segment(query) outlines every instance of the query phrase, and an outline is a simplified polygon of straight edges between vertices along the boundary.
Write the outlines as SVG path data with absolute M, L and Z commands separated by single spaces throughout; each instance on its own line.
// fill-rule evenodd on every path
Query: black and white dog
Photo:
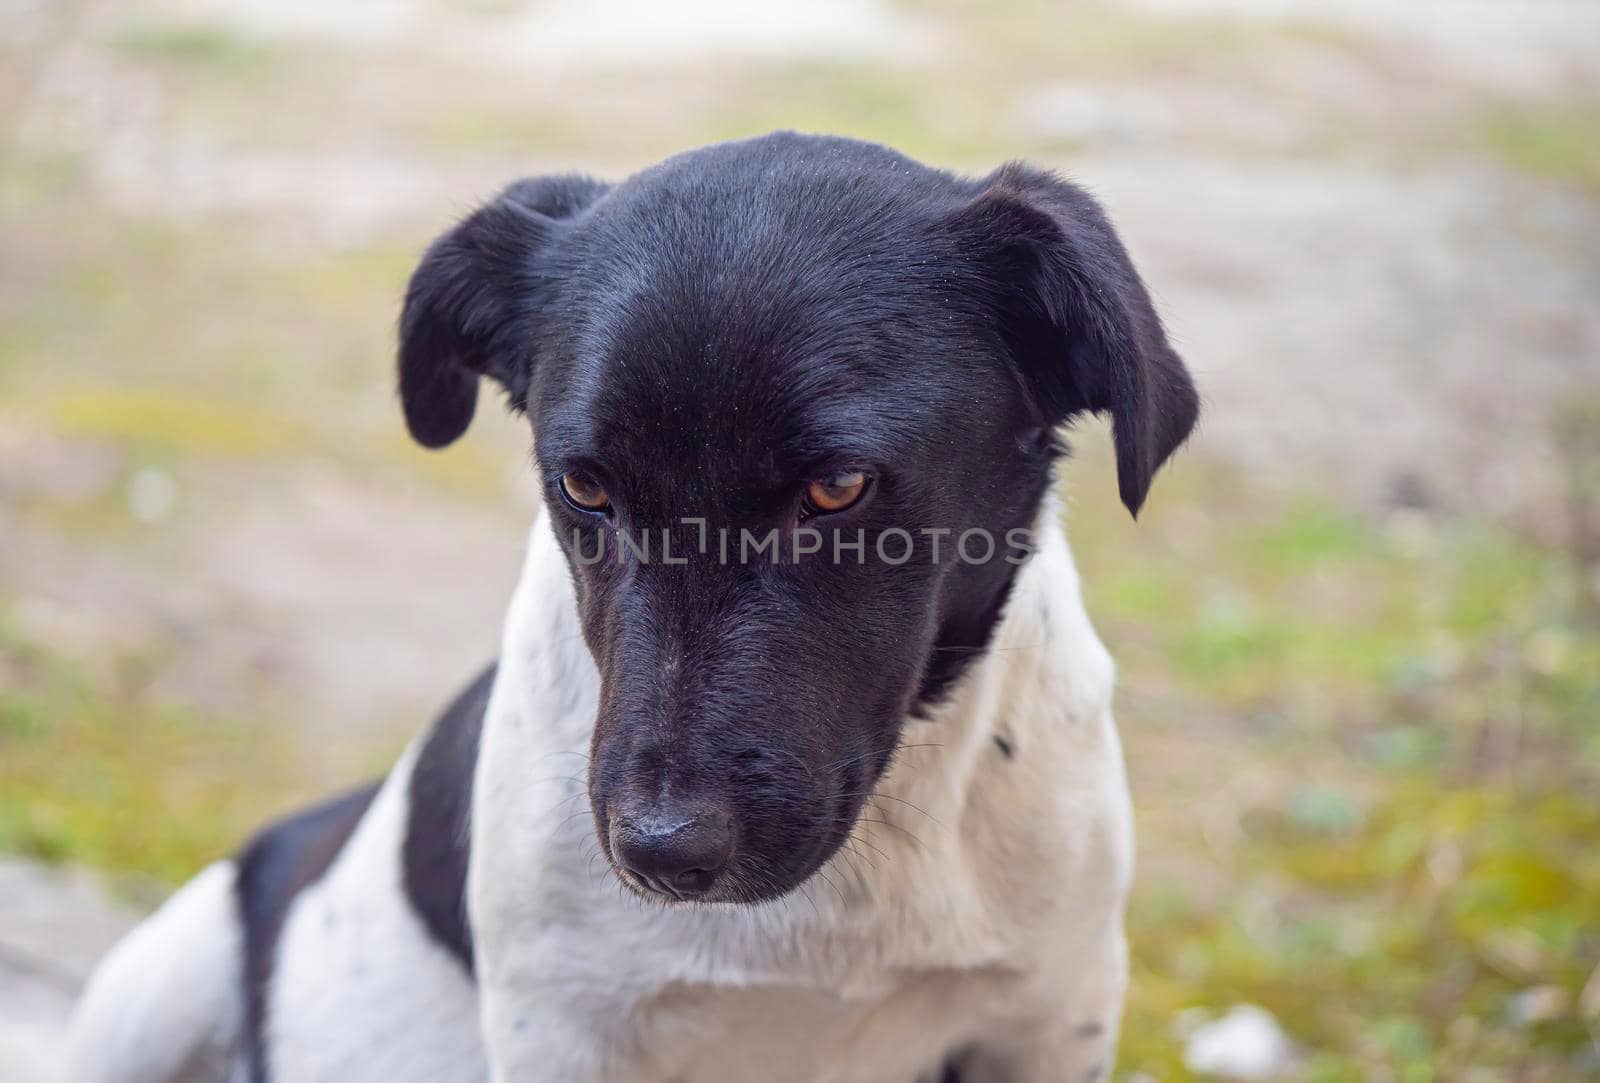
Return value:
M 1193 428 L 1198 397 L 1119 241 L 1092 199 L 1051 174 L 1015 164 L 970 181 L 863 142 L 782 134 L 688 152 L 615 185 L 569 175 L 519 181 L 434 242 L 411 279 L 400 329 L 399 388 L 411 433 L 436 448 L 467 429 L 484 375 L 529 416 L 547 496 L 507 618 L 501 656 L 405 754 L 386 781 L 266 830 L 239 855 L 203 872 L 112 952 L 90 984 L 75 1024 L 76 1069 L 84 1081 L 529 1081 L 533 1083 L 893 1083 L 935 1079 L 1095 1082 L 1111 1066 L 1126 975 L 1122 914 L 1132 858 L 1128 793 L 1110 708 L 1114 666 L 1089 623 L 1051 489 L 1063 423 L 1086 411 L 1112 416 L 1121 499 L 1137 513 L 1155 472 Z

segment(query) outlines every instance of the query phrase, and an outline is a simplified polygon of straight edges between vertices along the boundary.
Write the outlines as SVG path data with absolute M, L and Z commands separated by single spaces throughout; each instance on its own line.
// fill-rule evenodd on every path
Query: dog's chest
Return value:
M 552 1033 L 571 1034 L 599 1060 L 595 1077 L 637 1083 L 914 1083 L 946 1056 L 992 1030 L 997 1019 L 1038 1009 L 1034 969 L 1017 942 L 1023 928 L 1016 913 L 984 893 L 951 884 L 950 863 L 890 852 L 905 868 L 901 891 L 867 900 L 841 880 L 839 894 L 815 880 L 800 895 L 759 909 L 688 910 L 645 905 L 611 891 L 517 928 L 503 942 L 486 927 L 482 955 L 490 991 L 488 1036 L 508 1074 L 549 1064 Z M 936 869 L 943 870 L 943 891 L 926 880 Z
M 543 977 L 569 992 L 588 982 L 591 995 L 609 1004 L 598 1029 L 621 1017 L 628 1022 L 612 1049 L 614 1078 L 649 1083 L 714 1083 L 757 1079 L 774 1083 L 910 1083 L 988 1030 L 997 1016 L 1017 1013 L 1032 984 L 1030 967 L 1016 943 L 1017 916 L 980 893 L 946 883 L 941 893 L 916 873 L 949 866 L 931 861 L 924 871 L 911 854 L 895 853 L 905 866 L 904 893 L 867 901 L 841 879 L 840 894 L 815 881 L 800 895 L 757 912 L 734 910 L 715 912 L 632 908 L 633 926 L 609 919 L 612 981 L 601 983 L 589 953 L 572 953 L 572 943 L 603 941 L 598 929 L 559 938 L 567 947 L 558 960 L 546 953 Z
M 875 988 L 811 988 L 775 985 L 740 988 L 672 986 L 638 1006 L 638 1078 L 645 1083 L 714 1083 L 721 1080 L 762 1080 L 774 1083 L 875 1083 L 919 1080 L 953 1051 L 973 1041 L 1019 983 L 1014 975 L 998 970 L 948 971 L 899 975 Z

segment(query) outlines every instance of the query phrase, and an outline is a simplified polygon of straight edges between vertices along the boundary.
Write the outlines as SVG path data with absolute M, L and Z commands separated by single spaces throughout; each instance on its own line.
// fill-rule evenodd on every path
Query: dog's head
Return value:
M 753 903 L 800 885 L 840 846 L 893 755 L 906 717 L 939 696 L 984 646 L 1001 611 L 1060 451 L 1056 429 L 1083 411 L 1112 416 L 1121 498 L 1136 514 L 1157 469 L 1188 434 L 1197 416 L 1196 393 L 1116 235 L 1088 195 L 1049 174 L 1012 164 L 979 181 L 957 179 L 869 143 L 783 134 L 686 153 L 615 186 L 573 176 L 520 181 L 435 241 L 411 280 L 401 324 L 400 390 L 410 431 L 425 446 L 448 445 L 469 426 L 481 376 L 492 376 L 531 418 L 549 513 L 570 562 L 584 633 L 602 678 L 588 786 L 601 846 L 627 884 L 655 896 Z

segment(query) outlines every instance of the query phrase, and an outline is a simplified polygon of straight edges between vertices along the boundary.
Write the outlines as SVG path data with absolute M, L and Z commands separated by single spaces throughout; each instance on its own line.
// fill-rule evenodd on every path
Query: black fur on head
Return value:
M 1121 498 L 1137 514 L 1156 471 L 1188 434 L 1198 413 L 1195 390 L 1119 240 L 1088 195 L 1052 175 L 1014 164 L 976 181 L 933 170 L 873 144 L 784 133 L 685 153 L 613 187 L 574 176 L 519 182 L 431 246 L 412 280 L 401 325 L 400 388 L 410 430 L 426 446 L 447 445 L 469 425 L 479 375 L 492 376 L 531 417 L 551 522 L 570 558 L 583 629 L 603 680 L 588 783 L 602 848 L 631 886 L 674 896 L 633 857 L 643 843 L 716 852 L 719 866 L 690 885 L 696 898 L 748 902 L 780 895 L 804 881 L 841 844 L 894 753 L 905 717 L 940 697 L 987 644 L 1017 570 L 1007 539 L 1033 526 L 1061 449 L 1056 430 L 1081 412 L 1108 412 L 1113 421 Z M 810 481 L 856 473 L 871 480 L 858 504 L 822 515 L 802 498 Z M 562 495 L 562 477 L 578 476 L 610 498 L 602 512 L 587 511 Z M 954 559 L 955 539 L 976 530 L 1000 542 L 989 560 Z M 778 530 L 779 552 L 746 560 L 739 541 Z M 912 559 L 888 561 L 880 544 L 899 531 L 915 539 Z M 822 552 L 805 555 L 792 529 L 804 525 L 824 535 Z M 864 539 L 864 559 L 830 545 Z

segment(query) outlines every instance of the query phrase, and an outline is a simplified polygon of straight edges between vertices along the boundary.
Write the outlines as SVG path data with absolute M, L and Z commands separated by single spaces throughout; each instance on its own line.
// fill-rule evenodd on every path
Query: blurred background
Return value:
M 750 6 L 733 0 L 411 3 L 370 0 L 0 0 L 0 1080 L 52 1079 L 67 1005 L 93 957 L 140 912 L 271 814 L 377 772 L 493 651 L 534 504 L 525 425 L 486 407 L 465 443 L 433 455 L 408 444 L 391 385 L 392 330 L 405 277 L 430 236 L 510 178 L 572 168 L 616 177 L 691 145 L 789 127 L 877 139 L 940 166 L 981 173 L 1014 156 L 1058 168 L 1096 192 L 1114 215 L 1207 399 L 1204 426 L 1133 524 L 1118 505 L 1102 426 L 1082 427 L 1064 487 L 1092 613 L 1121 667 L 1119 706 L 1139 813 L 1141 868 L 1132 914 L 1134 979 L 1118 1078 L 1149 1083 L 1233 1073 L 1313 1082 L 1600 1079 L 1600 6 L 1591 1 L 1153 0 L 1089 3 L 827 0 Z

